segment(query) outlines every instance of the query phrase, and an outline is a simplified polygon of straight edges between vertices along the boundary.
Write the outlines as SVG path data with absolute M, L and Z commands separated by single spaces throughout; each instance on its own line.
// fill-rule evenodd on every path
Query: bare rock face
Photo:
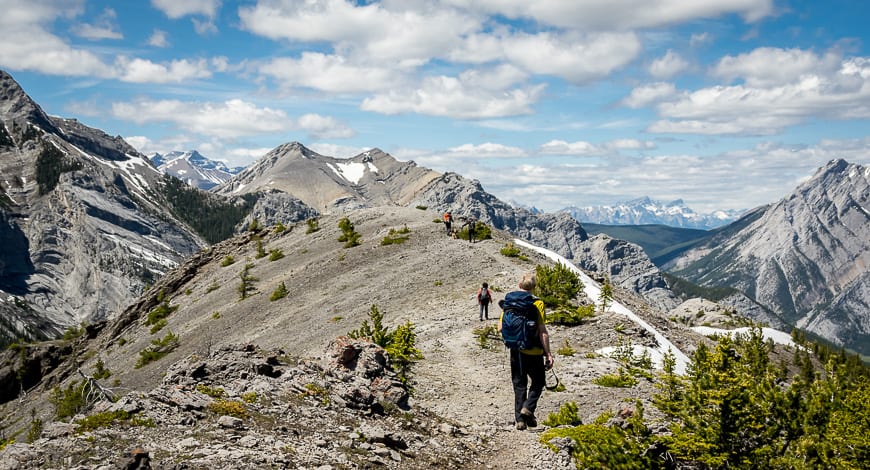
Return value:
M 606 274 L 614 286 L 641 294 L 651 305 L 666 312 L 680 303 L 668 286 L 661 273 L 639 246 L 629 242 L 612 238 L 602 233 L 589 239 L 583 244 L 575 257 L 578 266 L 586 270 Z
M 836 343 L 866 354 L 870 352 L 870 236 L 870 168 L 834 159 L 787 197 L 775 204 L 757 209 L 722 231 L 705 245 L 687 252 L 667 266 L 667 270 L 701 285 L 735 287 L 791 324 L 804 328 Z
M 161 174 L 140 154 L 119 137 L 113 137 L 75 121 L 48 116 L 32 101 L 9 75 L 0 70 L 0 235 L 4 248 L 0 253 L 0 297 L 5 304 L 2 309 L 10 313 L 0 324 L 0 344 L 17 338 L 32 339 L 51 337 L 70 326 L 109 318 L 157 278 L 175 266 L 186 256 L 202 248 L 206 244 L 166 209 L 168 205 L 160 192 Z
M 256 219 L 260 225 L 271 226 L 280 223 L 284 224 L 302 221 L 317 216 L 318 212 L 299 199 L 285 192 L 275 189 L 271 189 L 258 194 L 257 200 L 252 210 L 235 229 L 237 233 L 241 232 Z

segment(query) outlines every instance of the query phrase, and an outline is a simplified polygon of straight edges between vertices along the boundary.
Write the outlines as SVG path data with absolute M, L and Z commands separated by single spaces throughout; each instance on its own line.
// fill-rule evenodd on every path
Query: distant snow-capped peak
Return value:
M 687 207 L 682 199 L 678 199 L 668 202 L 657 201 L 647 197 L 643 197 L 609 206 L 604 205 L 580 207 L 573 206 L 561 210 L 569 213 L 576 219 L 581 222 L 609 225 L 635 225 L 658 224 L 684 228 L 705 229 L 710 229 L 727 224 L 737 219 L 743 211 L 725 210 L 720 210 L 707 214 L 700 214 Z
M 187 151 L 174 151 L 164 154 L 155 153 L 148 158 L 161 171 L 181 179 L 191 186 L 207 190 L 222 183 L 241 171 L 242 167 L 230 169 L 222 162 L 208 159 L 195 150 Z

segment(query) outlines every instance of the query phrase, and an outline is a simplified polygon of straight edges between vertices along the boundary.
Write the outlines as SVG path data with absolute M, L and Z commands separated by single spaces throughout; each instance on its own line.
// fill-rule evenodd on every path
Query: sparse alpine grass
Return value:
M 576 403 L 572 401 L 562 404 L 558 412 L 549 414 L 546 419 L 542 421 L 542 424 L 550 427 L 567 426 L 576 426 L 583 423 L 578 414 L 578 407 Z
M 285 257 L 284 253 L 279 249 L 271 249 L 269 253 L 269 261 L 276 261 Z
M 170 305 L 169 301 L 166 297 L 165 292 L 162 288 L 157 295 L 158 306 L 148 313 L 146 318 L 145 325 L 148 326 L 152 326 L 149 333 L 154 334 L 167 325 L 167 317 L 172 313 L 178 309 L 178 305 L 174 306 Z
M 399 244 L 403 243 L 408 240 L 410 231 L 407 226 L 403 226 L 403 228 L 398 230 L 391 228 L 389 231 L 387 236 L 385 236 L 381 242 L 382 246 L 386 245 Z
M 112 426 L 118 423 L 122 423 L 131 426 L 155 427 L 155 424 L 151 418 L 142 418 L 137 414 L 133 414 L 123 410 L 116 410 L 96 413 L 75 421 L 78 426 L 76 429 L 76 434 L 80 434 L 102 428 Z
M 160 359 L 176 349 L 180 345 L 178 336 L 169 331 L 163 338 L 152 340 L 151 345 L 139 352 L 140 357 L 134 367 L 138 369 L 150 363 Z
M 248 416 L 248 412 L 245 403 L 237 400 L 227 400 L 219 399 L 207 406 L 209 410 L 219 415 L 231 416 L 242 419 L 246 419 Z
M 475 335 L 478 345 L 482 349 L 488 349 L 492 348 L 491 341 L 501 342 L 501 338 L 498 332 L 495 324 L 488 324 L 483 326 L 474 328 L 472 333 Z
M 566 338 L 563 345 L 557 349 L 557 354 L 564 356 L 573 356 L 576 352 L 576 351 L 569 342 Z
M 275 301 L 283 298 L 288 295 L 288 291 L 284 282 L 282 280 L 270 296 L 270 301 Z
M 320 230 L 318 218 L 311 218 L 307 220 L 306 221 L 307 228 L 306 230 L 306 234 L 310 234 L 316 232 Z

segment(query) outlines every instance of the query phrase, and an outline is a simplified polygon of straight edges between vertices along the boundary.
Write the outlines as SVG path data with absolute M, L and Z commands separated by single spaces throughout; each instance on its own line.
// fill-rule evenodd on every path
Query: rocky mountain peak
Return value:
M 870 303 L 870 238 L 870 169 L 837 158 L 831 161 L 779 202 L 757 210 L 721 231 L 708 242 L 683 254 L 665 268 L 700 285 L 737 288 L 758 303 L 791 324 L 804 328 L 840 345 L 853 348 L 865 354 L 870 353 L 870 325 L 867 308 Z
M 28 124 L 32 124 L 47 132 L 58 132 L 51 120 L 38 104 L 33 101 L 14 79 L 11 75 L 0 69 L 0 119 L 4 123 L 8 123 L 9 131 L 14 125 L 25 130 Z

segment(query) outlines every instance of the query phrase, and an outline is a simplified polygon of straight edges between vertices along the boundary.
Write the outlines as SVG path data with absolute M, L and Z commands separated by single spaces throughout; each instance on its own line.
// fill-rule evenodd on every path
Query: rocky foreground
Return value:
M 262 351 L 252 346 L 224 347 L 206 358 L 190 356 L 169 367 L 161 384 L 148 392 L 129 393 L 115 402 L 104 400 L 97 402 L 89 418 L 79 415 L 68 422 L 55 422 L 45 425 L 41 438 L 30 444 L 10 444 L 0 457 L 0 469 L 68 468 L 85 469 L 135 468 L 439 468 L 469 468 L 486 466 L 479 456 L 486 446 L 487 431 L 458 426 L 425 410 L 408 405 L 408 392 L 387 367 L 387 357 L 380 346 L 344 337 L 332 342 L 321 361 L 295 360 L 280 351 Z

